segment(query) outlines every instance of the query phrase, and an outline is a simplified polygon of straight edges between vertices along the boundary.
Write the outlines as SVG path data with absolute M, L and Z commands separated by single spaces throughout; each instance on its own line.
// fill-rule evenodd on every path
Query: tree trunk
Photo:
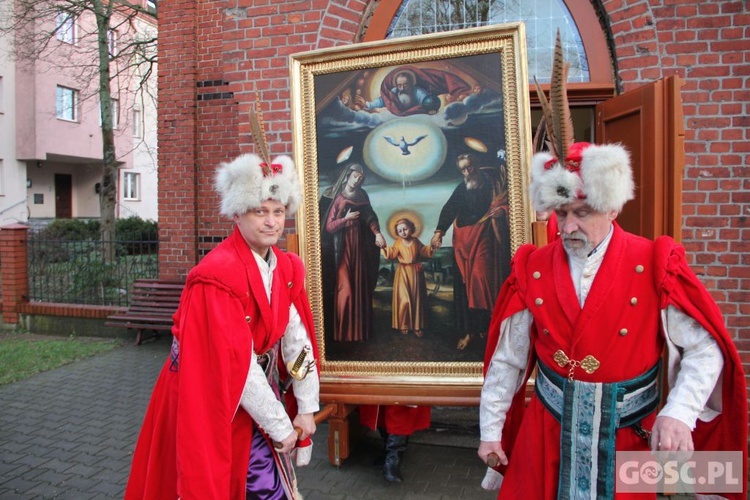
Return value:
M 117 190 L 118 170 L 116 159 L 113 125 L 113 109 L 110 82 L 110 60 L 108 38 L 108 34 L 110 30 L 111 1 L 105 7 L 100 0 L 94 0 L 94 9 L 98 30 L 99 80 L 99 93 L 101 108 L 103 160 L 103 170 L 100 194 L 100 221 L 101 239 L 104 245 L 104 251 L 103 258 L 105 263 L 112 262 L 115 257 L 115 245 L 110 243 L 115 241 L 115 209 L 117 198 Z

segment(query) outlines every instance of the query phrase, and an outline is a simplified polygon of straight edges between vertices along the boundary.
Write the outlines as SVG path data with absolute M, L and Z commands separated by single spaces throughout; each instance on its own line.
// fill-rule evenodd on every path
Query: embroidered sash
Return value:
M 568 379 L 557 374 L 543 363 L 538 361 L 538 372 L 535 385 L 535 393 L 545 407 L 561 425 L 561 450 L 558 495 L 558 499 L 606 499 L 614 497 L 615 457 L 615 436 L 617 429 L 635 424 L 656 409 L 660 401 L 659 380 L 660 362 L 642 375 L 626 381 L 614 383 L 594 383 Z

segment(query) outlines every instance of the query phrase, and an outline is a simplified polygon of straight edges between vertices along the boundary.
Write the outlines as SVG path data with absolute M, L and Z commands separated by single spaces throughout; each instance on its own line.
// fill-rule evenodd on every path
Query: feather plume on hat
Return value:
M 242 154 L 232 161 L 221 163 L 215 174 L 215 188 L 221 198 L 220 213 L 228 217 L 244 214 L 250 210 L 259 207 L 265 200 L 275 200 L 287 206 L 287 215 L 294 215 L 301 200 L 301 191 L 293 160 L 288 156 L 284 155 L 271 159 L 260 115 L 251 108 L 250 121 L 252 133 L 262 157 L 255 154 Z
M 535 78 L 535 85 L 542 109 L 542 121 L 536 135 L 535 143 L 539 141 L 543 128 L 547 136 L 547 151 L 537 153 L 532 157 L 530 193 L 534 207 L 538 212 L 555 209 L 577 200 L 583 200 L 597 212 L 621 211 L 625 203 L 634 198 L 634 185 L 629 154 L 623 146 L 618 144 L 596 145 L 583 142 L 574 143 L 574 132 L 568 103 L 566 87 L 569 63 L 564 60 L 560 33 L 558 29 L 556 40 L 550 87 L 550 95 L 548 100 Z

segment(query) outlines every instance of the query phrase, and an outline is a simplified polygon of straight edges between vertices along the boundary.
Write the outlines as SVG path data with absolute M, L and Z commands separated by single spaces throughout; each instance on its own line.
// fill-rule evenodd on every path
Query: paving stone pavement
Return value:
M 59 499 L 82 500 L 122 498 L 129 471 L 132 453 L 154 382 L 169 348 L 168 338 L 138 346 L 130 345 L 7 385 L 0 386 L 0 500 Z M 477 440 L 474 409 L 435 409 L 432 420 L 449 420 L 413 437 L 404 458 L 403 471 L 405 482 L 398 484 L 387 483 L 382 477 L 382 471 L 371 464 L 383 445 L 380 440 L 366 434 L 351 451 L 350 456 L 337 468 L 329 463 L 327 455 L 328 425 L 322 424 L 318 428 L 311 464 L 298 470 L 299 488 L 305 499 L 485 499 L 495 498 L 495 494 L 483 491 L 480 485 L 485 469 L 476 455 Z
M 132 453 L 155 379 L 168 352 L 171 338 L 164 338 L 139 346 L 125 345 L 108 352 L 14 383 L 0 386 L 0 500 L 36 500 L 40 499 L 95 500 L 122 498 L 129 472 Z M 382 449 L 382 441 L 373 433 L 366 433 L 350 451 L 350 455 L 339 468 L 331 465 L 327 455 L 328 425 L 321 423 L 314 438 L 315 444 L 311 464 L 298 470 L 299 489 L 305 500 L 376 499 L 400 500 L 441 499 L 494 499 L 497 494 L 481 489 L 480 484 L 486 469 L 476 455 L 478 443 L 477 408 L 455 408 L 439 407 L 433 409 L 433 427 L 412 436 L 402 467 L 404 483 L 387 483 L 382 476 L 382 470 L 371 465 Z M 668 500 L 683 500 L 690 497 L 679 495 Z

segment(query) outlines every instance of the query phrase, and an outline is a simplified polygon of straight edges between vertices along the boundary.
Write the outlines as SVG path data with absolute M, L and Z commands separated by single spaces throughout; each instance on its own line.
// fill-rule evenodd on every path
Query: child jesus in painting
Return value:
M 415 236 L 416 230 L 415 222 L 406 217 L 402 217 L 397 220 L 394 227 L 397 237 L 393 245 L 382 249 L 384 258 L 398 261 L 393 282 L 392 317 L 392 327 L 405 335 L 413 331 L 417 337 L 422 337 L 426 326 L 427 292 L 421 261 L 431 257 L 434 249 L 430 246 L 426 246 Z

